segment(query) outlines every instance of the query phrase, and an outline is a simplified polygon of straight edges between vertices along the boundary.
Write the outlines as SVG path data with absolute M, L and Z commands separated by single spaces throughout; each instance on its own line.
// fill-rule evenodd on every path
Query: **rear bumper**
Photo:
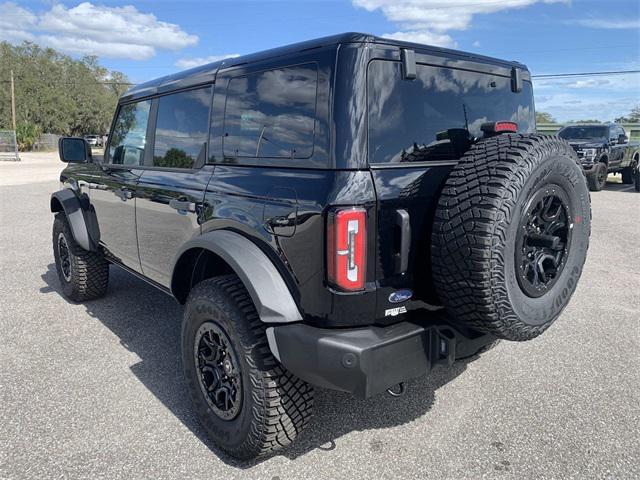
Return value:
M 489 334 L 470 339 L 448 325 L 425 325 L 415 322 L 403 322 L 387 327 L 373 326 L 349 329 L 328 329 L 315 327 L 300 323 L 267 328 L 267 335 L 271 350 L 278 360 L 293 374 L 313 385 L 352 393 L 360 397 L 367 398 L 402 382 L 426 374 L 436 364 L 452 364 L 456 358 L 472 355 L 484 345 L 496 339 Z

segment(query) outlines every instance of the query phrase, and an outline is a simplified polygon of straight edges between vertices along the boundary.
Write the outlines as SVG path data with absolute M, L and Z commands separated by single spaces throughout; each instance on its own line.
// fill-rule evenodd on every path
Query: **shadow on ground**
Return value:
M 635 190 L 634 184 L 625 184 L 621 183 L 619 177 L 612 177 L 610 176 L 603 191 L 612 191 L 637 194 Z M 597 192 L 591 192 L 592 195 L 599 193 Z
M 181 369 L 180 346 L 180 325 L 183 307 L 177 304 L 172 298 L 117 267 L 111 265 L 109 289 L 105 298 L 83 304 L 89 314 L 107 327 L 119 338 L 122 345 L 140 357 L 141 361 L 130 368 L 136 377 L 200 440 L 225 463 L 240 468 L 249 468 L 265 460 L 242 462 L 229 456 L 210 442 L 192 410 Z M 329 451 L 336 448 L 335 440 L 350 432 L 391 427 L 411 422 L 428 412 L 433 404 L 436 390 L 462 373 L 467 363 L 458 362 L 451 368 L 435 368 L 429 376 L 410 381 L 405 396 L 396 399 L 384 394 L 365 400 L 358 399 L 348 394 L 326 390 L 316 390 L 314 417 L 309 427 L 292 446 L 277 454 L 294 459 L 316 449 Z M 62 294 L 54 264 L 50 264 L 42 277 L 46 285 L 40 292 Z M 381 441 L 373 439 L 368 446 L 373 453 L 385 447 Z

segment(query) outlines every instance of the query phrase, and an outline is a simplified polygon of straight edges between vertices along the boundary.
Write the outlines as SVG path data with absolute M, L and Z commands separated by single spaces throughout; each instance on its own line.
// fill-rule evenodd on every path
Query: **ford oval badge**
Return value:
M 403 289 L 394 292 L 390 294 L 388 300 L 392 303 L 400 303 L 409 300 L 412 296 L 413 293 L 412 290 L 407 289 Z

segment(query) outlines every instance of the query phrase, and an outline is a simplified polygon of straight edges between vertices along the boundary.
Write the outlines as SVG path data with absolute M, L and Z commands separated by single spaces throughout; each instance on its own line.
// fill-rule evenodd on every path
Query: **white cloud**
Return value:
M 33 36 L 28 31 L 36 21 L 37 17 L 29 11 L 12 2 L 0 3 L 0 40 L 5 40 L 11 42 L 20 42 L 24 40 L 33 40 Z
M 571 0 L 505 0 L 501 2 L 493 0 L 352 0 L 354 5 L 370 11 L 381 10 L 387 19 L 400 27 L 401 31 L 383 36 L 404 40 L 406 39 L 441 46 L 455 46 L 455 41 L 445 33 L 451 30 L 464 30 L 468 28 L 474 15 L 492 13 L 509 9 L 526 7 L 538 3 L 569 3 Z
M 477 47 L 476 48 L 481 46 L 481 43 L 478 41 L 474 41 L 472 45 L 473 47 Z
M 619 19 L 615 20 L 609 19 L 578 19 L 569 23 L 579 25 L 590 28 L 603 29 L 633 29 L 637 30 L 640 29 L 640 19 Z
M 404 41 L 438 46 L 455 48 L 457 44 L 449 35 L 431 32 L 424 30 L 416 31 L 396 32 L 391 34 L 384 34 L 383 37 Z
M 36 14 L 13 3 L 0 3 L 0 38 L 10 41 L 19 41 L 26 39 L 70 53 L 96 55 L 106 57 L 142 60 L 155 56 L 157 49 L 178 50 L 198 43 L 198 37 L 185 32 L 177 25 L 161 21 L 153 14 L 140 12 L 134 6 L 110 7 L 84 2 L 70 8 L 58 3 L 45 13 Z
M 210 63 L 215 62 L 229 58 L 235 58 L 240 56 L 240 54 L 235 53 L 231 54 L 215 55 L 205 57 L 185 58 L 180 59 L 174 64 L 180 68 L 191 68 Z

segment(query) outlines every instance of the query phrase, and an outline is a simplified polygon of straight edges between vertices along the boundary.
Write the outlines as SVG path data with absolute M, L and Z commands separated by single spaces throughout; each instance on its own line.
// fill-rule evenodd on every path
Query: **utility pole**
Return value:
M 15 132 L 16 128 L 16 120 L 15 101 L 14 80 L 13 70 L 10 71 L 11 87 L 11 99 L 12 117 L 12 121 L 13 129 Z

